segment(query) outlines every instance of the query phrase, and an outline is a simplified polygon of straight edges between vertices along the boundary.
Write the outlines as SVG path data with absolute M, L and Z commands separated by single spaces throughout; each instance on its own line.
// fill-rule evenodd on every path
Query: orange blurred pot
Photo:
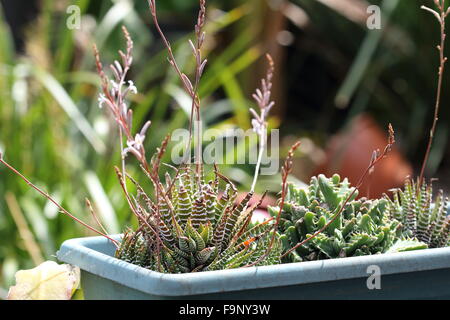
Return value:
M 357 117 L 350 123 L 349 127 L 331 138 L 326 151 L 326 160 L 315 170 L 314 175 L 322 173 L 328 176 L 337 173 L 342 177 L 348 177 L 352 184 L 356 184 L 369 164 L 373 151 L 377 149 L 383 150 L 387 141 L 387 133 L 368 115 L 362 115 Z M 413 174 L 412 165 L 408 162 L 394 145 L 392 152 L 381 162 L 375 167 L 375 171 L 371 176 L 367 177 L 360 189 L 360 196 L 367 196 L 370 198 L 377 198 L 390 189 L 402 186 L 406 177 Z

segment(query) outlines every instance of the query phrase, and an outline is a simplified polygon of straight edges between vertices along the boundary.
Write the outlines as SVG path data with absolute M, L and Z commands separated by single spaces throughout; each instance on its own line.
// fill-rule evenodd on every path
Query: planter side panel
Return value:
M 115 248 L 103 238 L 84 238 L 66 241 L 58 253 L 58 258 L 64 262 L 77 265 L 83 270 L 82 283 L 86 299 L 279 299 L 283 300 L 298 299 L 450 299 L 450 248 L 424 250 L 412 252 L 349 258 L 235 270 L 217 271 L 180 275 L 159 274 L 127 263 L 111 257 Z M 381 270 L 381 290 L 369 290 L 367 284 L 369 276 L 366 271 L 368 266 L 378 265 Z
M 367 285 L 367 278 L 361 278 L 290 286 L 238 291 L 201 295 L 173 297 L 151 295 L 125 286 L 113 281 L 100 277 L 88 272 L 82 271 L 82 287 L 84 291 L 85 298 L 89 300 L 143 300 L 194 299 L 203 300 L 207 299 L 216 300 L 244 300 L 248 299 L 255 300 L 261 299 L 268 300 L 294 300 L 321 299 L 325 300 L 338 299 L 345 300 L 350 299 L 354 300 L 367 299 L 450 299 L 450 268 L 437 270 L 381 276 L 381 290 L 368 290 Z

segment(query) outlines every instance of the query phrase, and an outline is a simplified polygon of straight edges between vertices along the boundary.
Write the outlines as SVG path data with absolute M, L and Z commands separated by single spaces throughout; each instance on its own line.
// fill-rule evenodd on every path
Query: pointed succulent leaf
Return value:
M 337 193 L 334 189 L 334 186 L 332 182 L 323 175 L 319 175 L 319 179 L 318 180 L 320 189 L 324 197 L 326 203 L 329 205 L 330 209 L 336 209 L 340 201 L 340 200 Z

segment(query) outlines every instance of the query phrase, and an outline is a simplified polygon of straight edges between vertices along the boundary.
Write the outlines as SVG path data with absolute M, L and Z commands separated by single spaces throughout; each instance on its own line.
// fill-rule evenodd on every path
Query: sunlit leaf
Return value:
M 69 300 L 79 285 L 80 277 L 80 273 L 79 268 L 67 264 L 59 265 L 55 262 L 51 261 L 46 261 L 34 269 L 17 271 L 16 276 L 16 285 L 10 288 L 8 295 L 8 300 Z

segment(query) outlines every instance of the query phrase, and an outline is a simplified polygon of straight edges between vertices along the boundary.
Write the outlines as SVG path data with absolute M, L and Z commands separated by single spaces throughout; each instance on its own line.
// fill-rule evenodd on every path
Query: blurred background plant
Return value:
M 397 156 L 384 168 L 377 169 L 369 180 L 373 197 L 399 183 L 383 184 L 394 170 L 401 177 L 419 170 L 431 123 L 438 63 L 435 47 L 439 39 L 439 33 L 431 15 L 422 13 L 420 4 L 431 5 L 433 1 L 383 0 L 210 0 L 208 4 L 207 40 L 205 47 L 209 61 L 200 90 L 204 103 L 204 119 L 208 127 L 223 130 L 233 127 L 250 128 L 249 106 L 256 106 L 250 97 L 267 67 L 263 54 L 269 51 L 275 62 L 273 99 L 276 103 L 268 123 L 272 129 L 283 124 L 280 157 L 284 157 L 295 136 L 304 138 L 294 169 L 294 176 L 307 182 L 314 173 L 335 171 L 350 178 L 361 174 L 357 164 L 345 165 L 351 160 L 366 166 L 376 145 L 385 145 L 383 129 L 390 121 L 396 129 L 398 144 Z M 92 45 L 96 41 L 104 61 L 113 62 L 118 48 L 123 47 L 120 26 L 126 25 L 135 43 L 135 62 L 130 76 L 140 91 L 133 102 L 135 128 L 149 119 L 153 121 L 146 138 L 146 149 L 151 153 L 167 133 L 187 126 L 190 105 L 168 63 L 162 63 L 166 54 L 152 26 L 146 0 L 21 0 L 1 0 L 0 48 L 0 150 L 5 152 L 5 158 L 34 182 L 45 189 L 73 213 L 87 221 L 92 219 L 84 205 L 84 197 L 90 197 L 102 222 L 110 233 L 120 232 L 123 226 L 132 224 L 131 215 L 122 196 L 113 169 L 120 159 L 119 147 L 111 136 L 116 134 L 111 122 L 97 107 L 99 80 L 95 72 Z M 16 270 L 30 268 L 47 259 L 52 259 L 61 242 L 69 238 L 88 235 L 87 231 L 62 215 L 4 168 L 0 168 L 0 298 L 5 296 L 4 289 L 11 285 Z M 197 0 L 159 0 L 161 23 L 172 42 L 178 60 L 188 72 L 195 68 L 187 42 L 196 18 Z M 426 176 L 440 177 L 439 187 L 449 187 L 448 109 L 449 93 L 444 89 L 441 117 Z M 243 189 L 250 189 L 254 166 L 240 165 L 221 169 Z M 367 7 L 372 4 L 380 5 L 382 29 L 367 29 Z M 280 176 L 261 176 L 255 191 L 280 191 Z M 67 20 L 75 11 L 67 11 L 71 5 L 77 5 L 81 12 L 80 29 L 68 29 Z M 244 148 L 237 147 L 234 153 L 245 152 Z M 140 172 L 129 172 L 138 179 Z
M 165 135 L 175 129 L 187 127 L 190 103 L 164 59 L 164 49 L 150 26 L 151 20 L 146 1 L 28 1 L 18 2 L 4 0 L 2 4 L 0 67 L 2 75 L 0 82 L 0 145 L 6 159 L 18 167 L 23 173 L 45 189 L 69 210 L 85 220 L 92 221 L 82 199 L 89 197 L 99 213 L 102 222 L 110 233 L 120 233 L 123 226 L 133 223 L 112 167 L 120 162 L 120 152 L 110 136 L 116 134 L 114 128 L 98 107 L 97 96 L 100 82 L 95 70 L 92 48 L 94 41 L 103 53 L 103 60 L 112 62 L 123 41 L 120 32 L 121 24 L 127 26 L 135 42 L 135 61 L 131 76 L 139 90 L 133 102 L 135 128 L 152 119 L 146 149 L 153 152 Z M 250 127 L 247 102 L 252 95 L 244 93 L 236 77 L 257 61 L 262 54 L 262 50 L 256 41 L 252 29 L 242 28 L 240 33 L 233 30 L 249 18 L 252 7 L 247 1 L 224 2 L 210 1 L 206 51 L 213 51 L 200 93 L 208 105 L 204 110 L 204 118 L 209 126 L 221 129 L 242 125 L 245 129 Z M 88 235 L 87 231 L 58 214 L 57 210 L 30 190 L 15 177 L 1 168 L 0 195 L 0 286 L 6 288 L 12 284 L 14 273 L 19 269 L 26 269 L 52 258 L 62 241 L 69 238 Z M 195 22 L 198 1 L 164 1 L 159 3 L 162 23 L 172 40 L 178 59 L 187 72 L 194 67 L 189 58 L 190 52 L 187 40 Z M 69 29 L 65 23 L 70 14 L 65 11 L 73 4 L 77 4 L 81 14 L 80 29 Z M 236 168 L 233 175 L 238 181 L 243 175 L 251 185 L 252 171 Z M 140 172 L 131 172 L 136 177 Z

